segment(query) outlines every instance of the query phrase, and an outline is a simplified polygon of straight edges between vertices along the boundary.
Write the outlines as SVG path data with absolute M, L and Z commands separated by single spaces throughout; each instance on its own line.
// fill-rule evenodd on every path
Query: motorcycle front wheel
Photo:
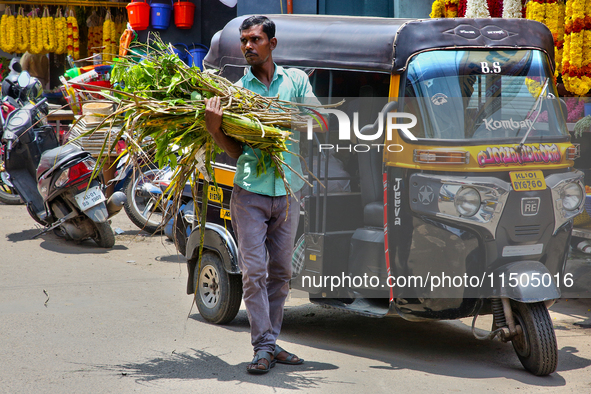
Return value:
M 149 189 L 143 188 L 144 184 L 151 183 L 162 175 L 164 171 L 157 168 L 146 168 L 141 174 L 137 174 L 129 178 L 124 188 L 127 199 L 124 208 L 130 220 L 139 228 L 153 234 L 163 229 L 163 226 L 166 213 L 161 206 L 156 206 L 161 194 L 156 194 L 150 193 Z
M 23 204 L 22 200 L 14 188 L 10 183 L 7 173 L 3 171 L 0 174 L 0 202 L 9 205 L 16 205 Z
M 518 357 L 525 369 L 535 375 L 540 376 L 548 375 L 556 371 L 558 360 L 558 349 L 553 324 L 546 306 L 543 302 L 530 303 L 512 302 L 512 308 L 516 323 L 522 327 L 522 333 L 511 340 Z

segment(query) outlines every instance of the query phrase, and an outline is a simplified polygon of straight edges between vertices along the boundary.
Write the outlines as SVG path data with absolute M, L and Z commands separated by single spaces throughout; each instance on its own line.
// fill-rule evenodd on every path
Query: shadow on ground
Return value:
M 207 379 L 215 379 L 220 382 L 237 382 L 252 383 L 275 388 L 306 390 L 317 388 L 324 384 L 335 383 L 325 378 L 310 374 L 310 372 L 320 372 L 339 368 L 331 364 L 311 361 L 298 366 L 287 366 L 278 364 L 264 380 L 257 376 L 246 373 L 247 362 L 236 365 L 229 364 L 219 357 L 205 351 L 194 349 L 190 352 L 178 354 L 165 355 L 139 363 L 132 363 L 117 365 L 107 365 L 97 366 L 97 368 L 132 378 L 139 383 L 148 383 L 164 379 L 182 379 L 186 380 Z

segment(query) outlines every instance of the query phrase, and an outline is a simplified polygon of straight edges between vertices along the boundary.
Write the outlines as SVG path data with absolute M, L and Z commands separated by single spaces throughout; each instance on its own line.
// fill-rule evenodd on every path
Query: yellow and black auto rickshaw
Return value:
M 551 32 L 541 23 L 519 19 L 443 19 L 415 20 L 327 16 L 269 16 L 276 24 L 279 44 L 273 55 L 277 65 L 301 68 L 308 73 L 316 95 L 330 104 L 345 98 L 343 106 L 321 111 L 329 118 L 329 133 L 302 135 L 300 142 L 305 161 L 321 183 L 309 177 L 313 185 L 303 190 L 301 234 L 294 250 L 292 288 L 306 290 L 313 302 L 372 316 L 398 315 L 409 320 L 456 319 L 493 313 L 495 322 L 488 336 L 472 330 L 479 339 L 499 337 L 504 342 L 511 341 L 524 367 L 535 375 L 546 375 L 556 371 L 558 351 L 554 331 L 547 309 L 574 280 L 564 271 L 574 217 L 581 212 L 584 200 L 583 175 L 572 167 L 578 152 L 566 129 L 564 106 L 558 98 L 554 81 L 554 48 Z M 217 166 L 228 178 L 212 195 L 201 272 L 196 272 L 200 233 L 194 230 L 186 244 L 189 273 L 188 294 L 196 294 L 198 309 L 206 320 L 220 324 L 234 319 L 240 305 L 241 287 L 236 245 L 227 215 L 231 190 L 231 166 Z M 243 18 L 237 18 L 216 34 L 204 63 L 234 81 L 243 75 L 246 63 L 240 51 L 238 28 Z

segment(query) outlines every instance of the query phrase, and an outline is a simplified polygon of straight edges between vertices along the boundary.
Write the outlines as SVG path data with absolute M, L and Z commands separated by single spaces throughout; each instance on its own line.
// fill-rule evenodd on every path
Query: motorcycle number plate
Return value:
M 93 207 L 98 204 L 105 201 L 106 199 L 99 186 L 96 186 L 76 195 L 75 198 L 78 205 L 82 211 L 86 210 Z
M 513 188 L 516 191 L 523 191 L 542 190 L 546 189 L 545 179 L 541 170 L 531 170 L 529 171 L 518 171 L 510 172 L 510 177 Z

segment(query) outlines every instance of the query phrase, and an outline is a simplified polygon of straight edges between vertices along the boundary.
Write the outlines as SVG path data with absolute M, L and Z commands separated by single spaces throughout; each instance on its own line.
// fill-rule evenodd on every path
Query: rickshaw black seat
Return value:
M 384 224 L 384 207 L 382 201 L 376 201 L 365 205 L 364 210 L 364 225 L 372 227 L 378 227 L 382 228 Z

